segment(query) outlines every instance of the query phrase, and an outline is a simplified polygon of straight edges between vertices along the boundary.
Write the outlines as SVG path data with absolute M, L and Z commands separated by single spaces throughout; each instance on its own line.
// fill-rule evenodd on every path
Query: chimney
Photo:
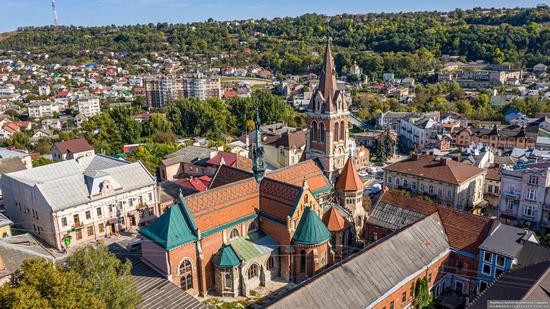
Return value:
M 418 154 L 416 152 L 412 152 L 410 157 L 412 161 L 413 160 L 414 161 L 418 160 Z
M 440 160 L 441 165 L 446 166 L 446 165 L 450 165 L 450 163 L 452 160 L 452 159 L 444 157 L 443 156 Z

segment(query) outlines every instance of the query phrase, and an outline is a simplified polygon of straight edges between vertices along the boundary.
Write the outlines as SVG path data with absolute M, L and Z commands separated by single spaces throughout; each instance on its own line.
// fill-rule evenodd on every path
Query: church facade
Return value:
M 314 129 L 308 138 L 308 159 L 295 165 L 267 172 L 263 158 L 262 137 L 259 129 L 260 121 L 258 111 L 256 122 L 256 143 L 253 150 L 253 173 L 225 165 L 219 167 L 206 191 L 179 198 L 176 205 L 169 208 L 156 222 L 140 230 L 142 237 L 142 260 L 183 289 L 197 291 L 201 296 L 209 293 L 225 296 L 248 296 L 253 289 L 267 285 L 273 278 L 281 278 L 286 281 L 301 282 L 351 253 L 357 236 L 355 223 L 362 214 L 361 204 L 363 187 L 347 151 L 347 109 L 342 94 L 337 91 L 329 45 L 327 47 L 320 84 L 310 105 L 313 109 L 308 112 L 308 127 Z M 330 181 L 334 177 L 336 186 Z

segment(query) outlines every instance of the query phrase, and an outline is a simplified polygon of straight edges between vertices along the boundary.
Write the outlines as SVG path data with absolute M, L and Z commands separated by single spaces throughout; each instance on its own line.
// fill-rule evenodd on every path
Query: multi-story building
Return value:
M 124 231 L 136 231 L 138 226 L 153 219 L 157 216 L 155 189 L 156 185 L 155 179 L 140 162 L 133 163 L 101 155 L 74 159 L 3 175 L 0 181 L 0 186 L 4 195 L 4 203 L 7 214 L 18 228 L 32 233 L 57 249 L 63 249 L 91 241 L 95 241 L 113 233 Z
M 149 109 L 160 109 L 167 105 L 170 101 L 182 96 L 178 94 L 178 84 L 177 80 L 173 77 L 164 77 L 162 78 L 150 78 L 144 79 L 144 86 L 145 94 L 147 105 Z
M 439 128 L 438 123 L 435 119 L 421 115 L 412 114 L 414 115 L 407 116 L 401 119 L 398 133 L 398 137 L 404 142 L 407 147 L 412 148 L 416 147 L 418 151 L 421 151 L 428 147 L 434 146 L 433 140 L 434 141 L 440 131 Z
M 59 107 L 56 103 L 49 101 L 33 101 L 27 106 L 28 110 L 29 117 L 34 118 L 39 118 L 48 116 L 52 116 L 55 112 L 59 112 Z
M 498 206 L 499 217 L 502 222 L 515 225 L 530 224 L 532 228 L 536 228 L 546 229 L 550 228 L 550 179 L 549 175 L 550 167 L 550 162 L 541 162 L 543 163 L 518 164 L 512 167 L 504 167 L 501 171 L 501 183 L 500 196 Z
M 462 163 L 446 158 L 441 158 L 431 155 L 418 155 L 413 153 L 410 158 L 403 161 L 392 164 L 384 168 L 384 184 L 390 188 L 403 188 L 409 190 L 414 194 L 426 194 L 432 197 L 436 201 L 441 204 L 462 210 L 466 210 L 478 205 L 483 202 L 484 181 L 486 170 L 468 164 Z
M 100 101 L 98 97 L 90 96 L 84 96 L 86 97 L 82 97 L 78 98 L 77 103 L 78 111 L 82 114 L 87 118 L 92 117 L 100 113 L 101 111 Z
M 209 77 L 202 74 L 196 74 L 195 76 L 187 78 L 182 78 L 182 97 L 194 97 L 198 98 L 202 100 L 209 98 L 222 98 L 222 92 L 221 85 L 219 77 Z
M 401 119 L 402 119 L 416 115 L 416 117 L 424 116 L 424 117 L 432 119 L 438 122 L 440 119 L 440 113 L 439 111 L 419 113 L 411 112 L 395 112 L 389 111 L 387 112 L 383 112 L 377 115 L 376 120 L 376 128 L 385 130 L 389 128 L 395 132 L 399 132 L 399 130 L 401 123 Z
M 285 132 L 279 135 L 268 135 L 263 142 L 265 153 L 265 162 L 275 168 L 279 168 L 296 164 L 300 161 L 305 148 L 307 131 L 303 130 L 299 130 L 292 132 Z
M 532 242 L 538 244 L 538 241 L 533 232 L 500 223 L 496 223 L 492 228 L 490 233 L 480 246 L 478 269 L 479 290 L 483 291 L 497 278 L 503 273 L 508 271 L 517 265 L 519 257 L 525 242 Z
M 510 126 L 500 130 L 495 124 L 492 129 L 487 129 L 483 128 L 473 129 L 468 128 L 457 131 L 454 137 L 456 145 L 463 147 L 466 147 L 471 144 L 482 144 L 496 149 L 509 148 L 532 148 L 536 146 L 537 135 L 536 131 L 528 130 L 530 128 L 525 128 L 518 126 Z

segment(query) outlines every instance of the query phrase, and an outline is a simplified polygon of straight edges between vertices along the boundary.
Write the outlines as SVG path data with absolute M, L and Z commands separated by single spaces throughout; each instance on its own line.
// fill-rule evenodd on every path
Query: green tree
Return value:
M 47 158 L 43 157 L 39 157 L 31 162 L 33 167 L 37 167 L 50 164 L 55 162 Z
M 132 281 L 131 270 L 132 266 L 130 261 L 122 262 L 113 254 L 108 251 L 107 247 L 103 245 L 96 246 L 98 247 L 89 246 L 78 249 L 69 256 L 66 265 L 68 271 L 79 274 L 82 278 L 90 283 L 93 294 L 107 305 L 108 308 L 134 308 L 140 301 L 140 296 L 136 291 Z
M 18 132 L 14 132 L 11 138 L 10 142 L 15 148 L 20 149 L 27 149 L 29 144 L 30 139 L 27 133 L 20 131 L 16 131 Z
M 431 306 L 433 302 L 433 298 L 430 292 L 428 287 L 428 283 L 426 278 L 422 278 L 422 279 L 417 280 L 415 286 L 415 294 L 413 303 L 414 307 L 419 309 L 426 308 Z
M 81 278 L 79 274 L 73 271 L 67 270 L 62 266 L 54 266 L 51 262 L 38 258 L 24 261 L 21 267 L 14 275 L 11 281 L 0 288 L 0 308 L 106 308 L 106 304 L 99 296 L 94 293 L 94 289 L 88 280 Z M 102 271 L 97 277 L 101 277 L 104 275 Z M 99 287 L 105 282 L 100 282 Z

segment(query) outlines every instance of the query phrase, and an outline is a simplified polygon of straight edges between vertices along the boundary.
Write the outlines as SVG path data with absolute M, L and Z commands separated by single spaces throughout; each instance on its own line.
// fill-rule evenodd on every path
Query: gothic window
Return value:
M 266 269 L 269 270 L 271 270 L 274 266 L 274 260 L 273 256 L 270 256 L 267 261 L 266 265 Z
M 320 142 L 323 143 L 325 142 L 326 134 L 325 126 L 324 123 L 321 122 L 319 126 L 320 134 Z
M 184 290 L 193 289 L 192 265 L 189 259 L 184 259 L 180 265 L 179 267 L 180 283 L 181 288 Z
M 345 129 L 345 124 L 343 120 L 340 125 L 340 134 L 339 136 L 340 140 L 344 140 L 345 142 L 346 138 Z
M 233 282 L 231 273 L 226 273 L 225 276 L 225 289 L 228 290 L 232 290 L 233 288 Z
M 311 131 L 312 129 L 311 135 L 311 139 L 313 142 L 317 142 L 318 140 L 318 127 L 316 122 L 314 121 L 312 124 L 312 126 Z
M 229 239 L 234 239 L 238 237 L 239 237 L 239 233 L 237 229 L 236 228 L 231 231 Z
M 339 122 L 335 123 L 334 131 L 334 135 L 333 140 L 335 141 L 339 141 L 339 123 L 337 123 Z
M 249 268 L 247 272 L 248 278 L 249 279 L 250 279 L 254 278 L 258 276 L 258 265 L 256 264 L 252 264 Z

